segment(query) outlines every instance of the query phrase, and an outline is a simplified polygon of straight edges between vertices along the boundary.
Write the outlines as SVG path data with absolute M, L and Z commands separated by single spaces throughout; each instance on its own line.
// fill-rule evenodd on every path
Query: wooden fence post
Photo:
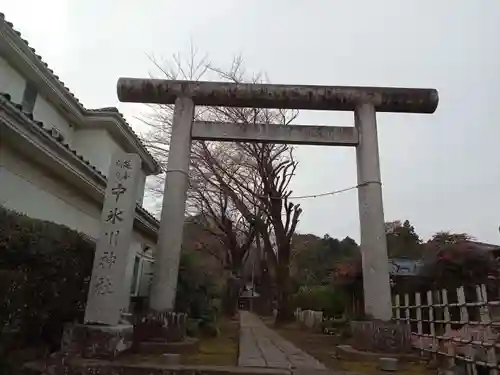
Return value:
M 498 375 L 496 351 L 495 345 L 497 340 L 496 339 L 492 340 L 494 336 L 491 326 L 492 321 L 490 312 L 489 307 L 486 285 L 482 284 L 481 286 L 476 286 L 476 291 L 478 302 L 480 303 L 479 307 L 480 311 L 480 317 L 481 323 L 486 324 L 486 340 L 482 340 L 487 342 L 487 360 L 489 365 L 493 365 L 494 367 L 490 369 L 490 375 Z
M 395 318 L 398 324 L 400 324 L 401 316 L 400 296 L 401 295 L 397 294 L 396 293 L 395 298 L 395 306 L 394 304 L 395 312 Z
M 441 293 L 442 297 L 442 303 L 443 307 L 444 319 L 445 331 L 443 336 L 447 337 L 447 334 L 451 333 L 451 317 L 449 307 L 447 291 L 446 289 L 442 289 Z M 449 359 L 450 367 L 455 365 L 455 352 L 454 347 L 455 347 L 454 343 L 452 339 L 444 338 L 445 343 L 445 347 L 447 347 L 447 352 Z M 451 341 L 453 345 L 449 345 L 446 341 Z
M 411 331 L 411 327 L 410 310 L 410 304 L 409 295 L 410 294 L 406 293 L 404 295 L 405 318 L 405 322 L 410 328 Z
M 423 346 L 423 334 L 422 319 L 421 296 L 419 292 L 416 292 L 415 295 L 416 314 L 417 326 L 417 332 L 419 339 L 419 346 L 422 350 Z M 422 356 L 423 352 L 421 349 L 420 353 Z
M 465 294 L 464 287 L 462 286 L 456 289 L 457 293 L 457 300 L 460 311 L 460 323 L 462 324 L 462 328 L 465 333 L 465 337 L 471 337 L 473 336 L 468 334 L 470 323 Z M 476 375 L 478 371 L 474 362 L 475 354 L 475 350 L 472 344 L 468 344 L 464 353 L 466 358 L 472 362 L 466 364 L 467 372 Z M 458 344 L 453 341 L 453 345 L 454 347 Z
M 429 322 L 429 329 L 432 340 L 432 348 L 435 353 L 439 352 L 438 351 L 438 341 L 436 337 L 435 321 L 434 314 L 433 296 L 433 292 L 434 291 L 431 290 L 427 291 L 427 299 Z

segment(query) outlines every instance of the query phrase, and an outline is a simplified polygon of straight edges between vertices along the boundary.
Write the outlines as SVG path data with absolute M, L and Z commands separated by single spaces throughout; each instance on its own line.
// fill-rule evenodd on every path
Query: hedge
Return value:
M 82 322 L 92 268 L 95 249 L 95 243 L 84 234 L 75 231 L 65 226 L 46 221 L 31 218 L 27 216 L 4 208 L 0 205 L 0 357 L 8 351 L 20 347 L 46 346 L 52 351 L 59 349 L 64 324 L 68 322 Z M 213 321 L 217 312 L 217 299 L 220 295 L 215 281 L 205 273 L 201 261 L 194 252 L 183 251 L 179 273 L 179 285 L 176 301 L 177 310 L 186 312 L 192 317 L 206 321 Z
M 63 325 L 67 322 L 82 320 L 91 272 L 95 246 L 93 242 L 83 234 L 74 231 L 65 226 L 46 221 L 33 219 L 0 206 L 0 337 L 9 337 L 9 345 L 29 346 L 42 345 L 48 346 L 52 350 L 56 350 L 60 342 Z M 0 348 L 6 350 L 6 342 L 0 339 Z

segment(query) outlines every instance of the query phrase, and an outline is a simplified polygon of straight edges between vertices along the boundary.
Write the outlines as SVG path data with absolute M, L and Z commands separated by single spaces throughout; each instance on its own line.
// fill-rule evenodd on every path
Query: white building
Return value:
M 86 109 L 64 85 L 0 12 L 0 205 L 26 214 L 31 217 L 52 221 L 82 232 L 95 239 L 99 233 L 99 220 L 111 155 L 118 150 L 139 154 L 142 161 L 142 176 L 139 190 L 127 278 L 124 282 L 131 288 L 132 295 L 147 293 L 151 271 L 150 263 L 153 247 L 156 243 L 159 222 L 142 207 L 146 176 L 159 173 L 160 167 L 144 146 L 116 108 Z

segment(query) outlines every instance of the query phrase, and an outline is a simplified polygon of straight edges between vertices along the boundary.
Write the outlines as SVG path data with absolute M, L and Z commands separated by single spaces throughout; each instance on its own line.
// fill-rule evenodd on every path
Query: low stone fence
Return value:
M 322 311 L 307 310 L 297 309 L 294 314 L 297 322 L 304 328 L 310 329 L 310 330 L 322 332 L 323 320 L 324 319 Z

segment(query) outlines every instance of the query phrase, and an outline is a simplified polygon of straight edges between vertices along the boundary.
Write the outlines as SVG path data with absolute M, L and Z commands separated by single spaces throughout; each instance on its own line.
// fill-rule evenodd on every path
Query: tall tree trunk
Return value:
M 260 305 L 260 314 L 267 316 L 272 315 L 272 307 L 273 293 L 274 287 L 272 283 L 268 262 L 265 260 L 261 260 L 260 264 L 261 270 L 261 276 L 259 280 L 259 284 L 257 292 L 259 293 Z
M 292 292 L 292 288 L 290 275 L 289 266 L 287 262 L 280 262 L 277 269 L 277 273 L 278 299 L 278 303 L 277 314 L 275 322 L 276 325 L 292 322 L 294 321 L 294 316 L 292 307 L 290 301 L 290 297 Z
M 227 281 L 225 290 L 225 294 L 223 300 L 223 312 L 225 316 L 231 317 L 235 316 L 238 310 L 238 301 L 240 289 L 240 280 L 237 275 L 232 271 L 227 279 Z

